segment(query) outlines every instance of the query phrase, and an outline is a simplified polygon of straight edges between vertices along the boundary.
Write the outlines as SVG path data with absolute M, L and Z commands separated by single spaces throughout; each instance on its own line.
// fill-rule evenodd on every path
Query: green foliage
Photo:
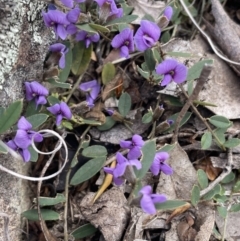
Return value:
M 124 117 L 128 114 L 131 108 L 131 98 L 129 94 L 125 92 L 124 94 L 123 92 L 119 100 L 118 107 L 119 113 Z
M 145 79 L 149 79 L 150 75 L 149 71 L 145 71 L 141 68 L 138 66 L 137 67 L 138 72 L 142 75 L 141 76 L 145 78 Z
M 127 15 L 123 16 L 124 17 L 114 19 L 106 23 L 106 26 L 109 26 L 121 23 L 130 23 L 138 18 L 138 16 L 136 15 Z
M 59 78 L 59 82 L 55 81 L 56 82 L 52 82 L 53 86 L 55 83 L 55 87 L 60 82 L 61 83 L 67 82 L 66 81 L 70 73 L 72 62 L 72 52 L 71 45 L 69 41 L 68 41 L 64 43 L 65 45 L 68 49 L 68 51 L 66 55 L 65 56 L 65 68 L 60 70 Z M 63 88 L 68 88 L 65 86 L 69 86 L 69 84 L 64 85 L 62 85 L 66 87 L 57 86 Z
M 191 202 L 193 206 L 196 206 L 200 199 L 200 189 L 198 185 L 194 185 L 192 190 L 191 193 Z
M 221 192 L 221 185 L 219 184 L 218 183 L 215 187 L 203 196 L 203 200 L 211 200 L 213 197 Z
M 26 118 L 32 125 L 32 128 L 35 129 L 42 125 L 47 119 L 50 116 L 46 114 L 36 114 L 31 116 L 30 116 Z
M 108 63 L 103 66 L 102 75 L 102 83 L 105 85 L 109 82 L 114 78 L 116 73 L 116 69 L 114 65 L 112 63 Z
M 145 143 L 141 150 L 142 150 L 142 159 L 141 157 L 142 168 L 140 170 L 136 170 L 136 177 L 140 179 L 143 178 L 148 171 L 154 159 L 156 150 L 156 145 L 155 140 L 151 140 L 146 142 Z
M 48 84 L 49 82 L 52 86 L 57 87 L 64 89 L 71 89 L 71 84 L 58 81 L 54 79 L 48 79 Z
M 8 150 L 4 148 L 4 147 L 0 145 L 0 153 L 7 154 L 8 152 Z
M 232 212 L 236 212 L 240 211 L 240 203 L 238 203 L 233 205 L 232 205 L 229 211 Z
M 94 234 L 98 229 L 93 226 L 92 224 L 88 223 L 89 224 L 85 224 L 74 230 L 71 234 L 75 239 L 80 239 L 88 237 Z
M 173 210 L 177 208 L 179 208 L 189 203 L 187 203 L 187 202 L 179 200 L 168 200 L 168 201 L 161 203 L 159 203 L 155 204 L 156 209 L 159 210 L 165 211 L 168 210 Z
M 80 168 L 78 170 L 74 175 L 71 180 L 70 183 L 72 185 L 77 185 L 89 179 L 93 176 L 100 171 L 104 164 L 106 160 L 106 158 L 105 156 L 101 156 L 90 160 L 86 163 Z
M 98 32 L 104 33 L 108 33 L 111 31 L 109 29 L 101 25 L 96 24 L 92 23 L 89 23 L 89 27 L 91 27 L 93 29 Z
M 107 151 L 105 147 L 103 146 L 97 145 L 93 145 L 88 147 L 87 147 L 83 150 L 82 155 L 88 157 L 105 157 L 107 155 Z
M 59 218 L 59 214 L 56 212 L 52 210 L 48 209 L 41 209 L 41 213 L 43 220 L 47 221 L 54 220 L 58 220 Z M 39 220 L 38 213 L 37 209 L 31 209 L 33 210 L 28 210 L 22 213 L 22 216 L 27 218 L 28 220 L 37 221 Z
M 169 145 L 171 144 L 166 144 L 158 150 L 157 149 L 157 153 L 160 152 L 164 152 L 162 151 L 168 152 L 172 151 L 175 147 L 175 144 Z
M 153 114 L 150 110 L 147 114 L 146 112 L 142 118 L 142 122 L 145 124 L 150 123 L 152 121 L 153 117 Z
M 83 74 L 87 69 L 91 59 L 92 49 L 92 43 L 87 49 L 84 41 L 79 41 L 81 42 L 76 43 L 73 49 L 73 60 L 71 69 L 74 75 L 78 75 L 76 76 Z
M 235 192 L 239 192 L 240 190 L 240 180 L 236 182 L 233 188 L 234 193 Z
M 227 215 L 227 208 L 222 206 L 218 206 L 217 209 L 218 212 L 221 217 L 225 219 Z
M 15 102 L 11 104 L 10 104 L 8 108 L 6 108 L 1 116 L 0 121 L 0 134 L 2 134 L 8 130 L 17 122 L 20 117 L 22 110 L 23 106 L 23 102 L 24 101 L 20 100 Z
M 219 128 L 226 128 L 230 127 L 232 123 L 225 117 L 223 116 L 216 115 L 212 116 L 212 117 L 208 119 L 210 123 Z
M 50 95 L 52 96 L 48 96 L 47 99 L 50 105 L 54 105 L 58 103 L 60 103 L 59 99 L 54 96 Z
M 208 131 L 204 133 L 201 139 L 201 148 L 203 149 L 207 149 L 211 146 L 212 142 L 212 136 L 211 132 Z
M 53 198 L 49 197 L 39 197 L 38 201 L 39 205 L 43 207 L 44 206 L 50 206 L 65 202 L 65 196 L 62 194 L 57 193 L 56 197 Z
M 220 182 L 224 184 L 229 183 L 235 179 L 235 174 L 232 172 L 231 172 Z
M 144 51 L 144 58 L 147 65 L 149 71 L 152 72 L 154 70 L 155 70 L 156 63 L 156 59 L 154 57 L 153 52 L 151 48 L 150 48 Z
M 224 143 L 224 146 L 228 148 L 232 148 L 238 146 L 240 143 L 240 139 L 238 138 L 232 138 L 228 140 Z
M 34 150 L 32 146 L 29 146 L 28 149 L 30 153 L 31 156 L 30 161 L 32 162 L 36 162 L 38 159 L 38 153 Z
M 197 172 L 197 176 L 199 185 L 200 185 L 201 189 L 203 189 L 207 188 L 208 184 L 208 178 L 205 172 L 201 169 L 200 168 Z
M 105 123 L 103 125 L 97 126 L 98 130 L 103 131 L 109 130 L 110 129 L 115 125 L 116 121 L 111 118 L 113 117 L 107 116 L 106 119 Z

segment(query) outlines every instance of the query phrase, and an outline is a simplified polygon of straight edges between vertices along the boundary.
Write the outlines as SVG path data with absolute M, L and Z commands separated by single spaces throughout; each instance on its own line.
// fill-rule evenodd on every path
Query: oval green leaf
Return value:
M 217 209 L 218 212 L 221 217 L 225 219 L 227 215 L 227 208 L 222 206 L 218 206 Z
M 136 177 L 140 179 L 143 178 L 148 171 L 154 159 L 156 151 L 156 145 L 155 140 L 151 140 L 146 142 L 145 143 L 141 150 L 142 152 L 142 156 L 141 160 L 142 168 L 140 170 L 136 170 Z
M 200 199 L 200 189 L 198 185 L 194 185 L 192 190 L 191 193 L 191 202 L 193 206 L 196 206 Z
M 92 224 L 88 223 L 89 224 L 85 224 L 78 228 L 74 230 L 71 234 L 75 239 L 81 239 L 87 237 L 88 237 L 94 234 L 98 229 L 93 226 Z
M 232 171 L 220 182 L 224 184 L 225 184 L 230 182 L 234 180 L 235 179 L 235 175 Z
M 150 75 L 151 74 L 147 71 L 145 71 L 138 66 L 137 67 L 138 72 L 142 75 L 141 76 L 145 78 L 145 79 L 149 79 Z
M 100 32 L 104 33 L 108 33 L 111 31 L 109 29 L 101 25 L 96 24 L 92 23 L 89 23 L 89 26 L 93 29 Z
M 31 156 L 30 161 L 32 162 L 36 162 L 38 159 L 38 154 L 32 146 L 29 146 L 28 149 L 30 153 Z
M 150 123 L 152 121 L 153 117 L 153 113 L 151 112 L 149 112 L 145 114 L 144 115 L 142 118 L 142 122 L 145 124 Z
M 219 184 L 218 183 L 215 187 L 203 196 L 203 200 L 208 200 L 212 199 L 215 195 L 220 193 L 221 191 L 221 185 Z
M 9 107 L 5 109 L 3 113 L 0 118 L 0 134 L 4 133 L 5 132 L 11 128 L 13 124 L 14 125 L 17 122 L 20 117 L 22 110 L 23 106 L 23 102 L 24 101 L 20 100 L 9 105 Z
M 131 108 L 131 98 L 129 94 L 125 92 L 125 93 L 122 94 L 119 100 L 118 107 L 118 109 L 121 115 L 124 117 L 128 114 Z
M 166 151 L 164 152 L 169 152 L 174 149 L 176 145 L 174 144 L 165 144 L 164 146 L 157 150 L 157 152 L 161 152 Z
M 48 79 L 48 83 L 50 83 L 53 87 L 57 87 L 65 89 L 71 89 L 72 87 L 72 85 L 68 83 L 60 82 L 54 79 Z
M 102 83 L 105 85 L 109 82 L 115 77 L 116 71 L 115 67 L 112 63 L 108 63 L 103 66 L 102 75 Z
M 87 147 L 83 150 L 82 155 L 88 157 L 105 157 L 107 154 L 107 149 L 103 146 L 97 145 L 94 145 Z
M 68 49 L 68 51 L 65 56 L 65 68 L 60 70 L 59 78 L 59 82 L 55 82 L 57 83 L 62 82 L 62 83 L 66 82 L 67 79 L 70 73 L 72 62 L 72 51 L 70 42 L 65 42 L 64 44 Z M 65 88 L 67 88 L 66 85 Z M 68 85 L 69 87 L 69 84 Z
M 232 205 L 230 209 L 230 212 L 236 212 L 240 211 L 240 203 L 238 203 L 233 205 Z
M 48 96 L 47 99 L 50 105 L 56 105 L 54 104 L 60 103 L 60 100 L 54 96 Z
M 71 180 L 70 184 L 73 185 L 77 185 L 89 179 L 93 176 L 98 172 L 100 171 L 100 170 L 103 166 L 106 160 L 106 157 L 101 156 L 97 158 L 95 158 L 90 160 L 81 167 L 74 175 Z
M 234 193 L 235 192 L 239 192 L 240 190 L 240 180 L 238 181 L 237 181 L 233 188 Z
M 36 114 L 31 116 L 30 116 L 26 118 L 32 125 L 32 129 L 35 129 L 42 125 L 47 119 L 50 116 L 46 114 Z
M 126 15 L 120 18 L 117 18 L 106 23 L 106 26 L 115 25 L 115 24 L 124 23 L 130 23 L 138 18 L 138 16 L 136 15 Z
M 161 203 L 155 204 L 156 209 L 159 210 L 164 210 L 162 211 L 168 210 L 172 210 L 183 206 L 189 203 L 184 201 L 178 200 L 168 200 L 168 201 Z
M 51 206 L 61 203 L 65 202 L 65 196 L 62 194 L 57 193 L 56 197 L 52 198 L 48 197 L 39 197 L 39 205 L 42 206 Z
M 50 220 L 59 220 L 59 214 L 56 212 L 52 210 L 46 209 L 41 209 L 41 212 L 43 220 L 47 221 Z M 25 217 L 30 220 L 34 221 L 38 221 L 39 220 L 38 213 L 37 209 L 31 209 L 33 210 L 28 210 L 22 213 L 22 216 Z
M 208 184 L 208 178 L 205 172 L 201 169 L 200 168 L 197 172 L 197 176 L 199 185 L 200 185 L 201 189 L 203 189 L 207 188 Z
M 148 69 L 150 72 L 154 70 L 155 70 L 156 64 L 156 59 L 154 57 L 153 52 L 151 48 L 150 48 L 144 51 L 144 59 L 147 65 Z
M 232 123 L 225 117 L 223 116 L 217 115 L 216 115 L 212 116 L 212 117 L 208 119 L 210 123 L 217 127 L 222 128 L 226 128 L 230 127 Z
M 107 116 L 106 119 L 105 123 L 103 125 L 99 126 L 97 126 L 97 129 L 101 131 L 105 131 L 110 129 L 115 125 L 116 121 L 111 118 L 113 117 Z
M 211 146 L 212 142 L 212 134 L 208 131 L 204 133 L 201 139 L 201 146 L 203 150 L 205 150 L 209 148 Z
M 232 148 L 238 146 L 240 143 L 240 139 L 238 138 L 234 138 L 227 140 L 224 144 L 224 146 L 228 148 Z

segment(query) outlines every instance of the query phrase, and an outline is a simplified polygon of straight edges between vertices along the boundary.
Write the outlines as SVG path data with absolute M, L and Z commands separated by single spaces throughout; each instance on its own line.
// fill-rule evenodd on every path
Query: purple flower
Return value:
M 44 22 L 47 27 L 53 27 L 57 37 L 59 36 L 62 40 L 65 40 L 67 36 L 67 32 L 65 28 L 69 23 L 69 22 L 67 19 L 67 15 L 64 13 L 58 10 L 50 10 L 46 13 L 47 12 L 42 12 Z
M 87 96 L 86 95 L 86 100 L 88 104 L 88 105 L 90 108 L 94 106 L 94 101 L 97 97 L 100 91 L 100 86 L 97 81 L 98 80 L 91 80 L 93 81 L 86 82 L 79 85 L 79 87 L 82 91 L 86 92 Z
M 173 8 L 171 6 L 167 6 L 164 11 L 164 14 L 163 14 L 168 20 L 169 22 L 171 20 L 173 13 Z
M 115 168 L 109 168 L 105 167 L 104 170 L 106 172 L 113 175 L 113 180 L 116 185 L 120 185 L 122 184 L 124 180 L 123 181 L 123 176 L 126 170 L 127 166 L 135 166 L 138 170 L 142 168 L 141 162 L 136 159 L 130 160 L 126 159 L 120 152 L 117 152 L 116 156 L 117 162 L 117 164 Z
M 50 51 L 54 52 L 58 52 L 62 55 L 61 56 L 59 60 L 59 67 L 62 69 L 66 68 L 65 67 L 65 56 L 66 54 L 69 50 L 66 46 L 60 43 L 56 43 L 56 44 L 51 45 L 49 49 Z
M 13 140 L 11 140 L 6 143 L 8 147 L 9 147 L 15 151 L 16 151 L 22 156 L 24 161 L 27 162 L 30 160 L 31 156 L 31 155 L 28 149 L 23 149 L 18 146 Z
M 26 118 L 22 116 L 19 120 L 17 124 L 18 128 L 16 135 L 14 139 L 15 144 L 19 147 L 23 149 L 26 149 L 31 143 L 32 138 L 34 135 L 34 141 L 37 142 L 41 142 L 43 139 L 42 135 L 32 130 L 32 126 L 30 122 L 28 122 Z
M 139 193 L 142 194 L 142 197 L 140 201 L 140 205 L 143 211 L 150 214 L 154 214 L 156 213 L 156 209 L 154 204 L 157 203 L 161 203 L 166 201 L 167 199 L 165 195 L 161 194 L 152 194 L 152 187 L 148 185 L 142 188 Z
M 89 33 L 83 30 L 79 32 L 76 35 L 76 39 L 77 41 L 81 41 L 83 40 L 85 41 L 85 45 L 87 49 L 91 43 L 94 42 L 98 42 L 100 38 L 100 35 L 98 33 L 92 34 Z
M 46 97 L 49 93 L 47 89 L 36 81 L 32 81 L 34 82 L 25 82 L 26 94 L 26 99 L 29 101 L 35 99 L 36 106 L 39 106 L 37 105 L 41 104 L 43 105 L 47 103 Z
M 78 20 L 80 14 L 80 10 L 79 8 L 75 8 L 71 10 L 67 13 L 67 20 L 72 23 L 76 23 Z
M 56 125 L 58 126 L 60 125 L 63 118 L 65 117 L 65 118 L 70 120 L 72 118 L 72 114 L 70 108 L 68 106 L 65 102 L 61 102 L 59 105 L 58 103 L 52 106 L 47 108 L 47 110 L 51 112 L 52 114 L 56 115 Z
M 169 158 L 169 154 L 166 152 L 159 152 L 157 153 L 156 153 L 152 164 L 150 168 L 151 172 L 155 175 L 158 175 L 160 171 L 167 175 L 171 175 L 173 172 L 172 168 L 164 162 Z
M 79 3 L 85 2 L 85 0 L 61 0 L 62 4 L 67 7 L 69 8 L 73 8 L 74 4 L 74 2 Z
M 121 57 L 129 58 L 129 52 L 133 52 L 134 51 L 133 34 L 133 30 L 129 29 L 131 28 L 127 28 L 123 30 L 118 34 L 114 37 L 111 44 L 113 48 L 116 48 L 120 50 L 120 53 Z
M 124 148 L 130 149 L 130 150 L 127 156 L 129 160 L 130 159 L 136 159 L 140 157 L 141 155 L 141 149 L 144 144 L 144 141 L 143 141 L 141 136 L 136 134 L 132 136 L 132 141 L 121 141 L 120 144 L 121 147 Z
M 177 60 L 173 59 L 166 59 L 156 67 L 156 70 L 157 74 L 162 75 L 164 75 L 163 80 L 162 78 L 161 86 L 165 86 L 169 84 L 172 80 L 173 81 L 179 84 L 185 81 L 185 80 L 187 76 L 187 69 L 185 65 L 178 62 Z
M 149 21 L 147 20 L 142 20 L 138 29 L 134 37 L 136 47 L 139 51 L 143 51 L 149 48 L 153 47 L 160 37 L 161 31 L 157 24 Z

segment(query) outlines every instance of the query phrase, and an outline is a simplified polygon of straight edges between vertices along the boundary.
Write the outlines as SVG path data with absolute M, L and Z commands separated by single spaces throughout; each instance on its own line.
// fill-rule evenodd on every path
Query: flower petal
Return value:
M 183 64 L 178 64 L 175 69 L 175 71 L 173 77 L 174 82 L 178 83 L 179 84 L 185 81 L 187 77 L 187 69 L 185 65 Z
M 85 40 L 86 36 L 87 36 L 87 32 L 86 32 L 82 30 L 83 31 L 79 31 L 76 35 L 76 41 L 80 41 Z
M 173 169 L 168 165 L 164 163 L 161 163 L 160 166 L 161 171 L 165 174 L 168 175 L 172 175 L 173 173 Z
M 157 152 L 155 155 L 154 159 L 157 159 L 160 163 L 160 161 L 163 162 L 167 160 L 168 158 L 169 160 L 169 154 L 167 152 L 161 151 L 163 152 Z
M 164 11 L 164 16 L 170 21 L 172 17 L 173 13 L 173 8 L 171 6 L 167 6 Z
M 66 68 L 65 67 L 65 56 L 66 55 L 62 54 L 59 60 L 59 67 L 62 69 Z
M 120 140 L 120 144 L 121 148 L 128 148 L 126 149 L 132 148 L 132 141 L 126 141 L 122 140 L 121 142 Z
M 140 161 L 138 160 L 129 160 L 129 162 L 131 165 L 136 167 L 138 171 L 139 170 L 142 168 L 142 165 Z
M 39 105 L 43 105 L 47 103 L 47 101 L 45 97 L 46 96 L 39 96 L 35 98 L 35 102 L 37 106 Z
M 60 125 L 63 118 L 62 114 L 58 114 L 56 117 L 56 125 L 59 126 Z
M 157 24 L 153 22 L 146 20 L 142 20 L 140 24 L 140 28 L 141 28 L 144 34 L 144 35 L 148 35 L 150 37 L 154 40 L 154 42 L 158 41 L 159 37 L 160 37 L 161 31 Z
M 135 159 L 139 158 L 142 154 L 140 148 L 141 150 L 141 148 L 137 146 L 133 146 L 135 147 L 131 148 L 127 156 L 129 160 L 130 159 Z
M 124 172 L 125 174 L 126 167 L 130 164 L 127 162 L 126 162 L 119 164 L 119 162 L 116 166 L 116 167 L 113 172 L 114 177 L 119 177 L 123 176 Z
M 69 24 L 66 28 L 67 33 L 73 35 L 71 34 L 75 34 L 78 30 L 78 28 L 73 24 Z
M 120 177 L 113 177 L 113 181 L 115 185 L 119 186 L 124 183 L 124 180 Z
M 165 86 L 169 84 L 172 80 L 172 76 L 170 74 L 166 74 L 166 76 L 165 74 L 161 82 L 161 86 Z
M 60 108 L 63 116 L 64 117 L 67 119 L 71 119 L 72 118 L 72 114 L 70 109 L 66 103 L 65 102 L 61 102 L 60 104 Z
M 12 140 L 9 141 L 5 144 L 12 149 L 16 151 L 18 148 L 18 147 L 14 141 Z
M 156 209 L 152 200 L 150 196 L 146 195 L 143 195 L 142 199 L 140 201 L 140 205 L 143 211 L 150 214 L 154 214 L 156 213 Z
M 129 56 L 129 50 L 127 46 L 122 46 L 120 49 L 120 56 L 126 58 L 130 57 Z
M 134 136 L 133 134 L 132 141 L 136 147 L 137 146 L 142 147 L 144 144 L 145 143 L 140 135 L 136 134 Z
M 115 168 L 103 167 L 105 168 L 103 168 L 106 173 L 113 175 L 113 172 Z
M 52 23 L 53 22 L 57 24 L 64 25 L 68 25 L 70 22 L 67 20 L 66 15 L 66 14 L 58 10 L 49 10 L 47 14 L 48 14 L 48 16 Z
M 72 23 L 76 23 L 78 20 L 80 14 L 80 10 L 79 8 L 75 8 L 71 10 L 67 13 L 67 20 Z
M 170 74 L 170 71 L 173 71 L 176 67 L 178 64 L 178 62 L 174 59 L 166 59 L 157 66 L 156 69 L 157 74 L 162 75 L 166 74 Z
M 14 139 L 15 144 L 19 147 L 23 149 L 26 149 L 31 143 L 31 141 L 29 137 L 27 132 L 24 130 L 18 130 Z
M 58 37 L 59 36 L 62 40 L 65 40 L 67 36 L 67 32 L 64 26 L 60 24 L 58 24 L 56 29 L 56 33 Z
M 29 101 L 33 99 L 34 98 L 33 93 L 32 91 L 30 82 L 25 82 L 24 85 L 25 83 L 26 93 L 26 99 Z
M 152 192 L 152 187 L 149 185 L 145 186 L 138 192 L 144 195 L 150 195 Z
M 62 4 L 69 8 L 73 8 L 73 0 L 61 0 Z
M 24 161 L 26 162 L 30 161 L 31 155 L 28 149 L 21 149 L 23 150 L 19 150 L 20 155 L 22 156 Z
M 165 195 L 161 194 L 151 194 L 151 198 L 154 204 L 155 203 L 161 203 L 167 201 L 167 197 Z
M 65 45 L 64 45 L 60 43 L 56 43 L 56 44 L 51 45 L 49 48 L 50 51 L 55 52 L 61 52 L 64 48 L 65 50 Z
M 34 81 L 30 83 L 31 88 L 32 92 L 33 93 L 37 95 L 41 95 L 46 96 L 49 94 L 48 90 L 42 85 L 36 81 Z
M 98 42 L 100 38 L 100 36 L 97 32 L 96 34 L 93 34 L 89 37 L 92 42 Z
M 23 115 L 19 120 L 17 124 L 18 128 L 19 129 L 27 131 L 31 129 L 32 129 L 32 127 L 31 123 L 27 121 L 27 120 Z
M 120 152 L 117 152 L 116 155 L 116 159 L 119 164 L 121 164 L 125 162 L 129 162 L 128 161 Z
M 151 164 L 150 171 L 154 174 L 152 175 L 156 175 L 155 176 L 159 174 L 160 168 L 160 162 L 156 159 L 154 159 L 153 163 Z
M 97 80 L 93 80 L 91 81 L 90 81 L 80 84 L 79 87 L 81 90 L 87 92 L 91 90 L 91 88 L 92 88 L 97 85 Z
M 60 111 L 60 106 L 58 103 L 52 106 L 47 108 L 48 111 L 55 115 L 57 115 Z

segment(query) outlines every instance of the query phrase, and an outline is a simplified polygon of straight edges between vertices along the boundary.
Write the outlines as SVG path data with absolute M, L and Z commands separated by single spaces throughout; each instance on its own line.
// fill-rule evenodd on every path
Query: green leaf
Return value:
M 30 100 L 32 101 L 29 101 L 25 112 L 24 115 L 26 117 L 36 114 L 38 114 L 41 108 L 41 105 L 38 105 L 38 107 L 36 107 L 36 104 L 34 100 Z
M 219 184 L 218 183 L 215 187 L 203 196 L 203 200 L 208 200 L 212 199 L 215 195 L 220 193 L 221 191 L 221 185 Z
M 183 105 L 179 98 L 174 96 L 163 94 L 160 95 L 163 97 L 164 103 L 166 103 L 168 105 L 180 107 L 184 106 Z
M 107 155 L 107 150 L 104 146 L 98 145 L 94 145 L 87 147 L 83 150 L 82 155 L 88 157 L 103 157 Z
M 208 149 L 211 145 L 212 143 L 212 134 L 208 131 L 204 133 L 201 139 L 201 148 L 204 150 Z
M 106 23 L 106 26 L 115 25 L 115 24 L 124 23 L 130 23 L 138 18 L 138 16 L 136 15 L 126 15 L 120 18 L 117 18 Z
M 74 175 L 71 180 L 70 184 L 73 185 L 77 185 L 89 179 L 93 176 L 100 171 L 104 164 L 106 160 L 106 157 L 101 156 L 90 160 L 81 167 Z
M 111 118 L 113 117 L 107 116 L 106 119 L 105 123 L 103 125 L 99 126 L 97 126 L 97 129 L 101 131 L 105 131 L 110 129 L 115 125 L 116 121 Z
M 138 66 L 137 67 L 138 72 L 142 75 L 141 76 L 145 78 L 145 79 L 149 79 L 150 75 L 151 74 L 147 71 L 145 71 Z
M 224 132 L 225 133 L 227 129 L 228 128 L 222 128 L 224 129 L 220 128 L 217 128 L 213 131 L 214 133 L 221 143 L 224 143 L 226 140 Z
M 156 209 L 159 210 L 164 210 L 162 211 L 168 210 L 172 210 L 183 206 L 189 203 L 184 201 L 178 200 L 168 200 L 168 201 L 161 203 L 155 204 Z
M 87 32 L 91 34 L 95 34 L 99 32 L 98 31 L 91 27 L 90 24 L 77 24 L 76 27 Z M 73 52 L 74 54 L 74 49 Z
M 109 82 L 115 77 L 116 71 L 115 67 L 112 63 L 108 63 L 103 66 L 102 75 L 102 83 L 105 85 Z
M 166 54 L 173 57 L 181 57 L 188 58 L 192 57 L 192 53 L 180 52 L 167 52 Z
M 166 43 L 169 42 L 170 38 L 171 40 L 171 36 L 169 32 L 170 31 L 164 31 L 162 35 L 161 36 L 161 41 L 162 43 Z
M 227 208 L 222 206 L 218 206 L 217 209 L 218 212 L 221 217 L 225 219 L 227 215 Z
M 147 20 L 153 22 L 155 22 L 154 17 L 153 19 L 152 15 L 148 14 L 145 14 L 142 19 L 143 20 Z
M 223 116 L 217 115 L 216 115 L 212 116 L 212 117 L 208 119 L 210 123 L 219 128 L 226 128 L 230 127 L 232 123 L 225 117 Z
M 0 116 L 3 115 L 3 114 L 5 110 L 5 108 L 1 107 L 0 108 Z
M 232 205 L 229 211 L 232 212 L 236 212 L 240 211 L 240 203 L 238 203 L 233 205 Z
M 78 76 L 79 75 L 83 74 L 86 71 L 91 60 L 92 48 L 92 43 L 87 49 L 84 41 L 79 41 L 81 42 L 76 43 L 73 49 L 73 61 L 71 71 L 72 69 L 73 74 Z
M 224 146 L 228 148 L 232 148 L 238 146 L 240 143 L 240 139 L 238 138 L 234 138 L 227 140 L 224 144 Z
M 72 87 L 72 85 L 68 83 L 60 82 L 54 79 L 48 79 L 48 81 L 52 86 L 61 88 L 66 89 L 71 89 Z
M 5 109 L 4 113 L 1 115 L 0 122 L 0 134 L 4 133 L 5 132 L 11 128 L 13 124 L 14 125 L 17 122 L 20 117 L 22 110 L 23 106 L 23 102 L 24 101 L 20 100 L 9 105 L 9 107 Z
M 145 125 L 146 124 L 151 122 L 153 117 L 153 113 L 151 112 L 149 112 L 143 115 L 145 116 L 142 117 L 142 121 Z
M 65 202 L 65 196 L 62 194 L 57 193 L 56 197 L 52 198 L 48 197 L 39 197 L 39 205 L 42 206 L 51 206 L 61 203 Z
M 151 48 L 150 48 L 144 51 L 144 59 L 146 63 L 149 70 L 150 71 L 151 71 L 155 70 L 156 64 L 156 59 L 154 57 L 153 52 Z
M 187 82 L 187 87 L 188 95 L 190 96 L 193 92 L 194 85 L 193 87 L 194 80 L 191 80 Z
M 218 106 L 212 103 L 208 102 L 201 101 L 195 100 L 192 102 L 197 105 L 207 106 L 216 107 Z
M 230 182 L 234 180 L 235 179 L 235 175 L 232 171 L 220 182 L 224 184 L 225 184 Z
M 174 121 L 174 125 L 173 123 L 170 128 L 167 129 L 164 133 L 168 132 L 172 132 L 175 128 L 175 123 L 177 118 L 179 114 L 180 113 L 177 113 L 173 115 L 169 117 L 168 116 L 168 120 L 172 120 Z M 186 112 L 186 113 L 182 119 L 180 123 L 180 124 L 179 128 L 180 127 L 183 125 L 188 121 L 192 114 L 191 112 Z
M 217 194 L 214 196 L 214 200 L 218 203 L 225 203 L 228 199 L 228 197 L 223 195 L 223 196 L 219 194 Z
M 239 192 L 240 190 L 240 180 L 238 181 L 237 181 L 233 188 L 234 193 L 235 192 Z
M 192 190 L 191 193 L 191 203 L 194 205 L 192 206 L 196 206 L 200 199 L 200 189 L 198 185 L 194 185 Z
M 213 64 L 213 60 L 211 59 L 207 59 L 209 60 L 204 60 L 200 61 L 192 66 L 188 71 L 187 80 L 191 80 L 199 78 L 202 70 L 205 64 Z
M 155 140 L 151 140 L 146 142 L 145 143 L 141 150 L 142 152 L 142 156 L 141 160 L 142 168 L 140 170 L 136 170 L 136 177 L 140 179 L 142 179 L 148 171 L 154 159 L 156 151 L 156 145 Z
M 94 234 L 98 229 L 93 226 L 92 224 L 88 223 L 89 224 L 85 224 L 78 228 L 74 230 L 71 234 L 75 239 L 81 239 L 87 237 L 88 237 Z
M 121 115 L 124 117 L 128 114 L 131 108 L 131 98 L 129 94 L 125 92 L 126 93 L 122 93 L 121 97 L 120 97 L 118 105 L 118 109 Z
M 120 23 L 119 25 L 118 23 L 118 28 L 119 32 L 120 32 L 125 29 L 129 27 L 129 25 L 124 23 Z
M 30 161 L 32 162 L 36 162 L 38 159 L 38 153 L 34 150 L 32 146 L 29 146 L 28 149 L 30 153 L 31 156 Z
M 164 146 L 157 150 L 157 154 L 159 152 L 164 152 L 162 151 L 169 152 L 175 148 L 175 144 L 169 145 L 171 144 L 165 144 Z
M 52 210 L 48 209 L 41 209 L 41 212 L 43 220 L 47 221 L 48 220 L 59 220 L 59 214 L 56 212 Z M 28 210 L 22 213 L 22 216 L 25 217 L 30 220 L 34 221 L 38 221 L 39 220 L 38 213 L 37 209 L 31 209 L 33 210 Z
M 42 125 L 47 119 L 50 116 L 46 114 L 36 114 L 31 116 L 30 116 L 26 118 L 32 125 L 32 129 L 35 129 Z
M 60 100 L 54 96 L 48 96 L 47 99 L 49 103 L 51 106 L 56 104 L 61 102 L 60 101 Z
M 62 82 L 61 83 L 67 82 L 66 81 L 70 73 L 72 62 L 72 52 L 71 45 L 69 41 L 65 42 L 64 44 L 68 49 L 68 51 L 66 55 L 65 56 L 65 68 L 60 70 L 59 77 L 59 82 L 56 81 L 56 83 Z
M 111 31 L 109 29 L 101 25 L 96 24 L 92 23 L 89 23 L 89 26 L 93 29 L 99 32 L 104 33 L 108 33 Z
M 61 125 L 66 128 L 70 130 L 73 130 L 73 126 L 72 123 L 66 120 L 62 120 Z
M 0 146 L 0 153 L 7 154 L 8 152 L 7 148 L 6 150 L 5 147 L 4 148 L 1 144 Z
M 208 178 L 205 172 L 201 169 L 200 168 L 197 172 L 197 176 L 199 185 L 200 185 L 201 189 L 204 189 L 208 187 Z

